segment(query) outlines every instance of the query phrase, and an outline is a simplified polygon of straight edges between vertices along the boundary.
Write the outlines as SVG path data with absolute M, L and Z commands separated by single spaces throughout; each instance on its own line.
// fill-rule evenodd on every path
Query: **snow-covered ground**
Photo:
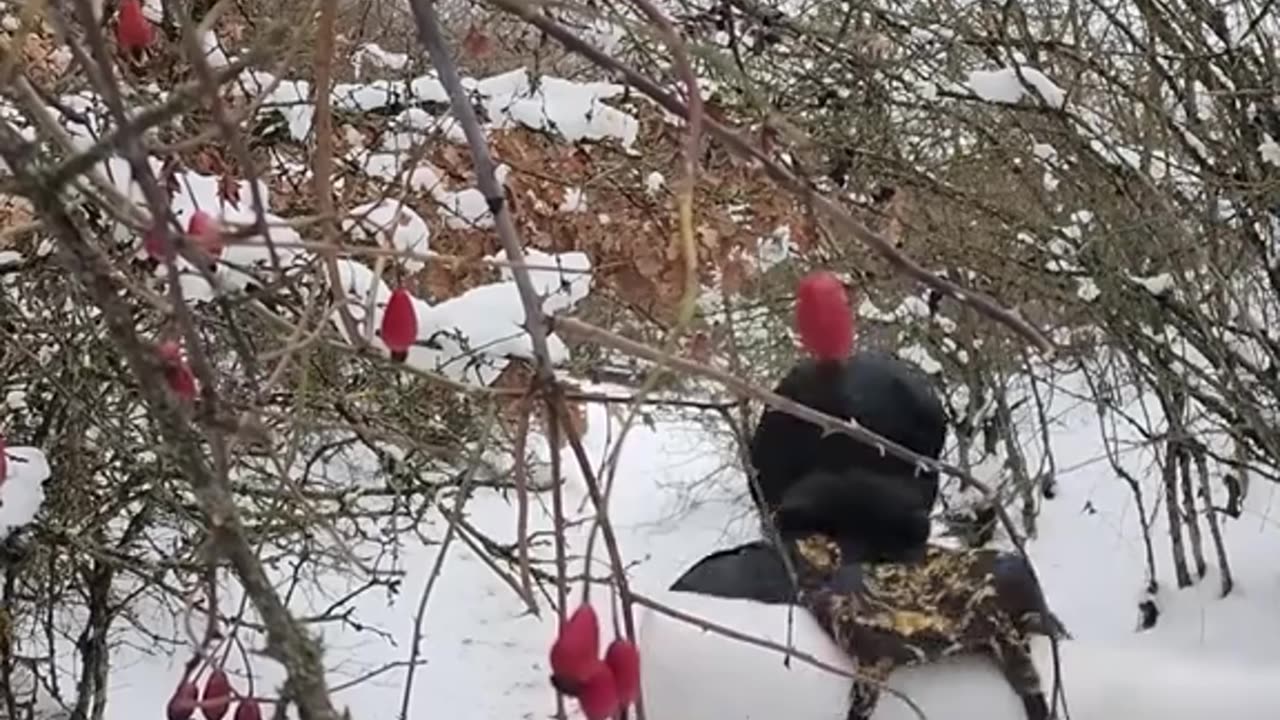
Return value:
M 1084 466 L 1060 476 L 1058 497 L 1044 506 L 1041 537 L 1030 546 L 1052 604 L 1078 640 L 1096 646 L 1237 658 L 1267 664 L 1279 662 L 1280 574 L 1273 565 L 1280 538 L 1269 516 L 1272 488 L 1256 487 L 1242 520 L 1226 521 L 1225 530 L 1238 585 L 1232 596 L 1220 601 L 1214 575 L 1185 592 L 1161 591 L 1162 616 L 1154 630 L 1136 634 L 1137 604 L 1143 584 L 1143 551 L 1130 493 L 1104 462 L 1087 462 L 1103 456 L 1093 408 L 1058 392 L 1049 416 L 1059 418 L 1051 436 L 1060 467 Z M 546 718 L 555 706 L 546 659 L 555 620 L 544 603 L 542 619 L 525 614 L 513 592 L 460 543 L 455 543 L 430 601 L 423 627 L 423 665 L 417 669 L 410 717 L 503 718 Z M 666 420 L 653 427 L 634 426 L 623 448 L 610 509 L 636 590 L 658 595 L 682 570 L 708 552 L 753 536 L 754 524 L 738 502 L 742 480 L 730 463 L 733 450 L 692 423 Z M 330 624 L 322 632 L 334 686 L 409 656 L 415 610 L 438 547 L 405 546 L 402 557 L 405 580 L 397 598 L 371 593 L 354 602 L 352 620 L 387 635 Z M 187 654 L 157 655 L 145 641 L 137 649 L 121 646 L 114 656 L 107 719 L 118 720 L 156 714 L 174 683 Z M 399 712 L 406 671 L 399 667 L 339 691 L 338 703 L 351 707 L 355 717 L 388 717 Z M 515 540 L 515 499 L 484 489 L 467 505 L 470 521 L 500 541 Z M 618 426 L 601 405 L 589 408 L 587 449 L 598 462 Z M 325 607 L 359 581 L 335 576 L 322 580 L 328 592 L 294 600 L 301 614 Z M 1167 543 L 1161 534 L 1161 513 L 1156 513 L 1157 555 L 1163 588 L 1171 588 Z M 255 658 L 255 674 L 260 693 L 273 694 L 278 668 Z M 566 506 L 573 513 L 581 507 L 586 493 L 569 461 Z M 533 531 L 550 527 L 549 497 L 538 497 L 531 525 Z M 592 600 L 602 615 L 605 643 L 611 637 L 607 590 L 595 589 Z M 1124 456 L 1127 467 L 1136 472 L 1146 469 L 1150 460 L 1135 452 Z M 444 533 L 444 521 L 435 516 L 426 535 L 436 540 Z M 155 614 L 156 628 L 172 628 L 177 621 L 168 613 Z M 605 573 L 603 549 L 596 543 L 597 574 Z M 570 538 L 579 551 L 581 531 Z M 229 668 L 241 667 L 233 652 Z M 1148 497 L 1157 497 L 1153 478 Z
M 1280 664 L 1280 571 L 1275 565 L 1280 536 L 1271 515 L 1273 487 L 1257 482 L 1241 520 L 1223 519 L 1237 587 L 1230 597 L 1218 600 L 1215 576 L 1175 593 L 1154 467 L 1149 451 L 1126 452 L 1122 462 L 1148 485 L 1160 579 L 1162 616 L 1154 630 L 1136 634 L 1137 606 L 1144 582 L 1143 546 L 1131 492 L 1106 463 L 1094 408 L 1058 392 L 1047 415 L 1058 419 L 1051 433 L 1060 473 L 1057 498 L 1046 504 L 1032 552 L 1051 603 L 1077 639 L 1095 646 Z M 422 624 L 422 666 L 416 669 L 409 717 L 546 718 L 555 706 L 546 659 L 556 621 L 544 601 L 541 618 L 527 614 L 509 587 L 461 543 L 453 544 Z M 665 420 L 632 428 L 620 457 L 610 510 L 635 590 L 658 595 L 679 573 L 705 554 L 754 536 L 755 524 L 740 501 L 744 481 L 732 466 L 733 450 L 694 423 Z M 322 633 L 337 699 L 357 718 L 398 716 L 421 593 L 440 547 L 421 543 L 401 547 L 397 567 L 405 573 L 399 594 L 365 593 L 349 603 L 349 623 L 324 625 Z M 565 141 L 613 136 L 630 149 L 638 132 L 634 117 L 600 102 L 622 92 L 620 85 L 578 85 L 546 77 L 535 93 L 524 70 L 467 82 L 500 127 L 556 128 Z M 455 360 L 468 346 L 486 346 L 488 355 L 527 354 L 526 341 L 516 328 L 523 319 L 508 273 L 502 281 L 434 305 L 419 301 L 420 341 L 451 331 L 462 335 L 441 354 L 423 345 L 410 355 L 409 364 L 471 381 L 491 381 L 496 365 L 472 378 Z M 164 655 L 149 638 L 116 636 L 106 717 L 114 720 L 158 715 L 181 672 L 188 648 Z M 347 225 L 352 234 L 385 235 L 385 242 L 415 268 L 430 257 L 430 233 L 422 217 L 393 198 L 367 204 Z M 38 458 L 31 448 L 10 448 L 9 478 L 0 477 L 0 535 L 26 520 L 39 502 L 43 472 L 20 471 L 21 460 Z M 396 97 L 438 102 L 445 98 L 439 82 L 425 74 L 400 88 L 384 83 L 335 87 L 335 105 L 347 110 L 378 110 Z M 229 222 L 249 220 L 248 208 L 227 209 L 218 198 L 218 179 L 185 171 L 172 211 L 182 224 L 198 209 L 213 211 Z M 481 489 L 467 507 L 469 521 L 499 541 L 514 542 L 517 522 L 513 495 Z M 371 262 L 343 257 L 339 277 L 359 321 L 370 304 L 375 318 L 391 289 L 378 281 Z M 408 178 L 413 189 L 428 190 L 457 221 L 488 227 L 479 191 L 438 189 L 440 172 L 422 167 Z M 263 111 L 280 111 L 295 139 L 304 139 L 312 121 L 305 83 L 287 79 L 272 91 Z M 229 292 L 243 289 L 253 275 L 233 267 L 265 268 L 265 245 L 258 240 L 229 247 L 217 274 Z M 967 89 L 990 102 L 1022 102 L 1027 90 L 1010 69 L 970 72 Z M 301 617 L 324 610 L 361 584 L 359 577 L 335 574 L 310 580 L 324 591 L 295 593 L 293 607 Z M 394 179 L 404 172 L 400 135 L 388 135 L 388 147 L 361 148 L 350 158 L 370 176 Z M 586 445 L 598 465 L 616 428 L 603 406 L 590 406 Z M 134 621 L 165 635 L 183 636 L 182 620 L 166 609 L 143 607 Z M 114 155 L 96 167 L 122 197 L 138 201 L 126 164 Z M 270 214 L 271 236 L 291 259 L 304 258 L 300 234 Z M 273 695 L 281 675 L 271 662 L 253 657 L 253 675 L 260 695 Z M 550 311 L 568 309 L 586 294 L 591 283 L 582 277 L 547 300 Z M 1051 106 L 1065 102 L 1063 91 L 1038 71 L 1023 74 Z M 569 460 L 566 507 L 583 515 L 586 491 Z M 199 300 L 216 292 L 205 280 L 186 273 L 181 277 L 188 299 Z M 538 496 L 530 530 L 550 529 L 549 497 Z M 529 260 L 590 269 L 584 255 L 534 256 Z M 70 640 L 58 648 L 66 688 L 77 668 Z M 416 107 L 397 119 L 412 140 L 426 120 Z M 102 127 L 67 127 L 75 143 L 88 147 Z M 423 535 L 438 542 L 447 524 L 433 513 Z M 100 103 L 93 97 L 67 97 L 62 102 L 86 112 Z M 593 597 L 609 628 L 607 590 L 597 589 Z M 235 674 L 245 666 L 240 653 L 231 653 L 227 668 Z M 261 87 L 276 79 L 255 70 L 245 73 Z M 597 542 L 595 574 L 605 575 L 603 548 Z M 555 272 L 534 277 L 550 293 Z M 1133 665 L 1113 668 L 1118 678 L 1142 670 Z M 569 541 L 580 552 L 583 529 L 574 529 Z M 233 608 L 239 599 L 232 593 L 222 601 Z M 579 197 L 565 211 L 584 207 Z M 1057 153 L 1047 145 L 1036 157 Z M 440 131 L 456 143 L 457 132 Z

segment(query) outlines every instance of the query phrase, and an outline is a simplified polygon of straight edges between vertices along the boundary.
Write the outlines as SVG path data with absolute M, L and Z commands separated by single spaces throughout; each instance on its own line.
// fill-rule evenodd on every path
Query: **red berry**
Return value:
M 120 48 L 131 54 L 136 54 L 151 46 L 153 39 L 153 30 L 148 20 L 144 17 L 139 0 L 122 0 L 119 7 L 116 31 L 117 42 Z
M 213 219 L 209 214 L 198 209 L 190 218 L 187 229 L 187 235 L 206 253 L 216 258 L 221 256 L 224 246 L 221 229 L 218 222 Z
M 174 393 L 184 400 L 191 401 L 196 397 L 197 389 L 195 377 L 182 353 L 180 346 L 176 341 L 171 340 L 161 343 L 157 349 L 157 353 L 161 360 L 166 383 Z
M 400 362 L 404 360 L 409 349 L 417 339 L 418 327 L 415 307 L 410 295 L 404 288 L 397 288 L 391 295 L 382 319 L 381 330 L 381 339 L 390 351 L 393 360 Z
M 179 342 L 175 340 L 167 340 L 157 345 L 157 353 L 165 363 L 179 362 L 183 360 L 183 356 Z
M 189 681 L 183 681 L 176 689 L 167 706 L 166 712 L 168 720 L 190 720 L 198 703 L 197 699 L 198 693 L 195 684 Z
M 156 225 L 145 232 L 143 239 L 143 246 L 144 250 L 149 257 L 162 262 L 170 252 L 168 252 L 171 248 L 166 241 L 165 232 L 162 226 Z
M 550 663 L 554 680 L 568 690 L 570 694 L 586 681 L 599 663 L 599 629 L 598 620 L 593 608 L 587 604 L 582 604 L 562 625 L 559 634 L 550 651 Z
M 637 649 L 633 643 L 623 638 L 617 638 L 607 648 L 604 659 L 612 674 L 620 704 L 625 708 L 637 700 L 640 690 L 640 659 Z
M 166 381 L 172 391 L 185 401 L 193 401 L 198 393 L 194 375 L 188 366 L 184 365 L 166 369 Z
M 805 276 L 798 284 L 795 316 L 797 330 L 804 348 L 820 360 L 840 360 L 848 356 L 853 344 L 854 320 L 844 285 L 830 272 L 818 271 Z
M 608 666 L 604 662 L 596 661 L 595 668 L 577 695 L 583 715 L 589 720 L 607 720 L 616 716 L 622 707 L 613 675 Z
M 205 684 L 201 708 L 207 720 L 221 720 L 228 711 L 231 698 L 231 686 L 227 674 L 220 668 L 215 668 L 210 675 Z
M 252 698 L 242 698 L 239 702 L 233 720 L 262 720 L 261 708 L 256 700 Z

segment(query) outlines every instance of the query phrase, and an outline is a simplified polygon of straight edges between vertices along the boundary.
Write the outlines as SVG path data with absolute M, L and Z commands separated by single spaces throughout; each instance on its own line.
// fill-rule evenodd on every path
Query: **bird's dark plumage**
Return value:
M 779 410 L 766 409 L 753 435 L 750 456 L 759 487 L 752 486 L 752 497 L 763 512 L 774 513 L 782 508 L 785 496 L 794 489 L 789 511 L 824 533 L 843 536 L 850 532 L 869 540 L 873 553 L 921 545 L 927 536 L 928 516 L 937 498 L 937 473 L 924 471 L 877 448 L 840 433 L 826 433 L 823 428 Z M 919 454 L 935 459 L 941 454 L 946 434 L 946 413 L 927 375 L 910 363 L 881 352 L 860 351 L 841 363 L 799 362 L 776 387 L 777 394 L 838 418 L 852 419 L 872 431 Z

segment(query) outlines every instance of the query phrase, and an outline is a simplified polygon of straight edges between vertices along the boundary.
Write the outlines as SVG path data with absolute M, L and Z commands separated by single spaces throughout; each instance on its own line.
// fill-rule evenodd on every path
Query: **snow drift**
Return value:
M 654 611 L 637 608 L 645 715 L 660 720 L 836 720 L 846 713 L 850 680 L 793 657 L 787 663 L 780 652 L 735 640 Z M 1062 679 L 1071 720 L 1204 720 L 1211 717 L 1235 720 L 1274 720 L 1280 707 L 1280 666 L 1129 647 L 1122 648 L 1074 640 L 1061 642 Z M 978 657 L 962 657 L 926 666 L 899 669 L 890 677 L 889 686 L 909 696 L 930 720 L 1025 720 L 1024 708 L 992 661 Z M 789 614 L 793 647 L 828 664 L 852 671 L 848 660 L 803 608 L 669 591 L 653 598 L 659 602 L 717 625 L 781 644 L 787 644 Z M 905 702 L 885 692 L 873 720 L 907 720 L 919 717 Z M 1053 666 L 1049 641 L 1039 637 L 1033 639 L 1035 658 L 1049 694 L 1052 690 Z

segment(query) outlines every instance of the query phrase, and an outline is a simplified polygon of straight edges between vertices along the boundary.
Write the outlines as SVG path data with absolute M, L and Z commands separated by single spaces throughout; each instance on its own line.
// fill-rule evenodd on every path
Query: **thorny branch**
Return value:
M 463 87 L 455 64 L 450 56 L 436 13 L 434 0 L 411 0 L 419 38 L 429 55 L 449 96 L 452 110 L 463 130 L 472 158 L 478 186 L 495 220 L 497 233 L 508 260 L 514 264 L 513 274 L 526 315 L 525 329 L 529 333 L 534 351 L 537 377 L 544 382 L 555 381 L 547 343 L 546 328 L 542 318 L 541 300 L 537 295 L 529 273 L 524 267 L 524 252 L 503 188 L 497 181 L 494 164 L 484 132 L 480 126 L 471 102 Z
M 563 507 L 560 501 L 559 434 L 565 429 L 592 498 L 610 555 L 614 578 L 623 601 L 622 609 L 627 638 L 633 642 L 638 640 L 624 566 L 608 516 L 605 498 L 590 467 L 590 463 L 567 415 L 547 343 L 548 324 L 524 261 L 523 245 L 516 230 L 504 190 L 497 180 L 485 136 L 463 87 L 445 42 L 433 0 L 411 0 L 420 40 L 427 50 L 450 99 L 452 109 L 466 136 L 477 178 L 477 184 L 487 201 L 496 223 L 499 238 L 509 261 L 513 263 L 513 273 L 525 314 L 525 328 L 531 339 L 535 357 L 535 384 L 544 397 L 553 466 L 554 515 L 558 577 L 564 578 Z M 566 612 L 564 583 L 558 583 L 559 602 L 558 613 L 562 621 Z M 636 701 L 637 720 L 645 720 L 643 698 L 639 696 Z M 563 716 L 563 700 L 557 693 L 557 713 Z M 694 182 L 691 168 L 688 183 Z
M 524 252 L 503 188 L 498 182 L 486 138 L 464 89 L 444 38 L 433 0 L 410 0 L 420 41 L 427 51 L 450 100 L 451 108 L 465 135 L 476 175 L 478 188 L 485 198 L 496 225 L 498 237 L 509 261 L 514 264 L 513 274 L 525 315 L 525 329 L 529 334 L 535 357 L 535 382 L 545 390 L 557 383 L 548 347 L 546 322 L 528 270 L 524 266 Z M 560 478 L 559 422 L 555 412 L 549 412 L 547 425 L 553 465 L 553 519 L 555 530 L 557 577 L 557 613 L 562 623 L 566 615 L 567 591 L 565 577 L 564 519 Z M 563 696 L 556 693 L 557 717 L 565 717 Z
M 57 190 L 32 171 L 33 146 L 23 140 L 11 126 L 0 124 L 0 151 L 50 232 L 58 238 L 66 263 L 102 311 L 109 335 L 123 352 L 151 414 L 170 449 L 176 457 L 208 517 L 209 532 L 218 550 L 227 558 L 266 626 L 267 652 L 285 666 L 302 717 L 312 720 L 338 720 L 326 684 L 319 646 L 296 621 L 276 591 L 247 536 L 225 477 L 210 466 L 201 449 L 201 438 L 163 384 L 152 381 L 163 372 L 154 353 L 149 350 L 134 328 L 131 310 L 120 297 L 120 286 L 114 281 L 109 266 L 90 246 L 76 222 L 61 204 Z

